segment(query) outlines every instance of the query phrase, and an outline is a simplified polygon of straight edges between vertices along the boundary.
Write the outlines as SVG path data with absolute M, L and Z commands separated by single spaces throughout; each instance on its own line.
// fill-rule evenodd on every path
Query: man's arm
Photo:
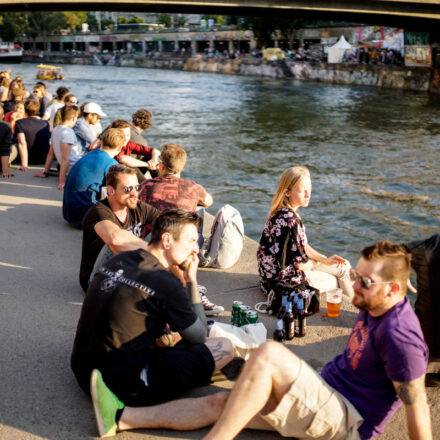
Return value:
M 410 382 L 397 382 L 393 381 L 393 385 L 398 395 L 405 406 L 409 436 L 410 440 L 432 440 L 432 434 L 430 412 L 425 389 L 425 377 L 424 375 Z
M 135 250 L 140 248 L 147 249 L 148 243 L 141 239 L 135 236 L 132 232 L 122 229 L 110 220 L 102 220 L 94 226 L 95 231 L 104 242 L 109 246 L 113 253 Z
M 27 171 L 28 169 L 28 154 L 26 138 L 24 133 L 18 133 L 17 136 L 18 144 L 18 148 L 20 156 L 21 162 L 21 166 L 18 168 L 23 171 Z
M 14 176 L 14 175 L 9 168 L 9 156 L 1 156 L 1 162 L 2 174 L 2 178 L 9 178 Z
M 206 208 L 210 207 L 213 203 L 213 198 L 210 193 L 207 193 L 204 201 L 202 205 L 205 209 Z
M 121 155 L 116 157 L 116 159 L 119 163 L 124 164 L 131 167 L 149 167 L 148 163 L 137 159 L 131 156 L 127 155 Z
M 62 141 L 61 146 L 61 161 L 59 175 L 59 182 L 58 189 L 60 190 L 64 189 L 64 187 L 68 170 L 69 161 L 69 157 L 72 147 L 72 145 L 68 143 L 63 143 Z

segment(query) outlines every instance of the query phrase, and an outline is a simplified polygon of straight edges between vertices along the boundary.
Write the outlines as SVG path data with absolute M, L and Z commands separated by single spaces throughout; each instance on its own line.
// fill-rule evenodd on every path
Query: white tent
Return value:
M 345 39 L 343 35 L 342 35 L 339 40 L 336 44 L 328 48 L 328 63 L 338 63 L 342 62 L 344 54 L 347 49 L 351 49 L 352 47 Z

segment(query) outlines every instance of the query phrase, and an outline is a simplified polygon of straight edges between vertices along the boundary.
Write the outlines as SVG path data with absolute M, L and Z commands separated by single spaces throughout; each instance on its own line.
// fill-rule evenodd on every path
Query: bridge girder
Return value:
M 232 15 L 257 15 L 280 14 L 298 17 L 388 25 L 424 30 L 438 31 L 440 27 L 440 0 L 288 0 L 132 0 L 0 0 L 0 11 L 63 10 L 111 10 L 149 12 L 197 13 Z

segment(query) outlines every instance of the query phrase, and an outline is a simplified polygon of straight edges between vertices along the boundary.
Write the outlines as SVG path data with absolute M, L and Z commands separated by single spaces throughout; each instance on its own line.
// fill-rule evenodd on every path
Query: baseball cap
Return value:
M 100 106 L 97 104 L 93 102 L 89 102 L 91 103 L 86 104 L 84 108 L 84 113 L 92 113 L 100 115 L 101 117 L 105 117 L 106 115 L 102 110 Z

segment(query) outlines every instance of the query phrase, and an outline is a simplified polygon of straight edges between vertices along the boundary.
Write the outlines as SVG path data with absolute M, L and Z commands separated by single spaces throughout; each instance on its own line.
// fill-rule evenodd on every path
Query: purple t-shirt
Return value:
M 407 297 L 382 316 L 375 318 L 365 311 L 360 311 L 344 352 L 325 365 L 321 373 L 324 380 L 349 400 L 365 420 L 358 430 L 362 439 L 368 439 L 376 437 L 382 433 L 386 425 L 401 404 L 391 381 L 404 382 L 409 382 L 425 374 L 428 358 L 428 349 L 425 343 L 419 322 Z

